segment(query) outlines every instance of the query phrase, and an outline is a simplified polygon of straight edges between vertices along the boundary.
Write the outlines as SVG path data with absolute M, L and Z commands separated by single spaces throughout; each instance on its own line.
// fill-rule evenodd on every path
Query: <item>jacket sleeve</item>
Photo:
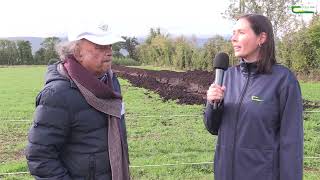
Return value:
M 218 131 L 221 123 L 223 111 L 223 100 L 215 111 L 214 109 L 213 111 L 213 105 L 208 102 L 207 101 L 206 108 L 204 114 L 204 123 L 207 130 L 213 135 L 218 135 Z
M 281 117 L 280 132 L 280 156 L 279 160 L 280 170 L 280 180 L 302 180 L 303 176 L 303 115 L 302 98 L 299 84 L 297 80 L 294 82 L 290 83 L 288 86 L 281 90 L 280 95 L 280 113 Z
M 29 131 L 28 140 L 28 144 L 26 150 L 26 154 L 27 162 L 29 169 L 30 173 L 38 180 L 71 180 L 66 169 L 63 165 L 59 158 L 59 154 L 62 148 L 66 141 L 67 135 L 69 131 L 69 126 L 68 122 L 69 118 L 69 114 L 65 105 L 63 97 L 56 93 L 51 89 L 47 88 L 40 92 L 36 99 L 36 109 L 34 115 L 34 121 L 32 126 Z

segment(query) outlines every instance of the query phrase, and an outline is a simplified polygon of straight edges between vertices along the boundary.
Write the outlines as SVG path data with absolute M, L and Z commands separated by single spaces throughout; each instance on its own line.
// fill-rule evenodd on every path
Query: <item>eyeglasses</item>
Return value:
M 108 50 L 112 50 L 112 45 L 95 45 L 95 49 L 100 50 L 106 50 L 104 51 Z

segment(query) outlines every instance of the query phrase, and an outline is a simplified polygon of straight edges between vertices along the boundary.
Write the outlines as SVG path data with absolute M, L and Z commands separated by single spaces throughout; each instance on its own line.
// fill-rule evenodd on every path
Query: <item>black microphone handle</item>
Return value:
M 224 71 L 223 69 L 217 69 L 219 68 L 215 69 L 215 84 L 218 84 L 216 85 L 222 86 L 223 83 Z M 213 107 L 213 108 L 215 111 L 218 107 L 218 102 L 214 102 Z

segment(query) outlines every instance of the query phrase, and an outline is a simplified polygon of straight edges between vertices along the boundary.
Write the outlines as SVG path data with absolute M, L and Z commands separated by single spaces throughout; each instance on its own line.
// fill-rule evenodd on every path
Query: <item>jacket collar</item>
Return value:
M 249 63 L 244 61 L 246 60 L 242 59 L 240 61 L 240 67 L 241 73 L 245 75 L 249 75 L 250 73 L 250 77 L 252 75 L 256 75 L 257 73 L 257 64 L 255 63 Z
M 57 70 L 59 73 L 61 75 L 67 79 L 68 79 L 70 83 L 70 87 L 73 88 L 78 89 L 78 88 L 74 81 L 69 78 L 68 77 L 68 76 L 64 69 L 62 65 L 62 63 L 58 63 L 60 64 L 57 64 Z

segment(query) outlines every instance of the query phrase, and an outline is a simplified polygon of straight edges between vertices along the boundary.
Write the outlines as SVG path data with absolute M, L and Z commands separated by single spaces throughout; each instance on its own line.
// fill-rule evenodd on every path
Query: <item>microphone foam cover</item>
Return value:
M 216 70 L 216 68 L 226 70 L 228 68 L 229 64 L 229 56 L 225 53 L 219 53 L 215 56 L 214 60 L 213 65 Z

